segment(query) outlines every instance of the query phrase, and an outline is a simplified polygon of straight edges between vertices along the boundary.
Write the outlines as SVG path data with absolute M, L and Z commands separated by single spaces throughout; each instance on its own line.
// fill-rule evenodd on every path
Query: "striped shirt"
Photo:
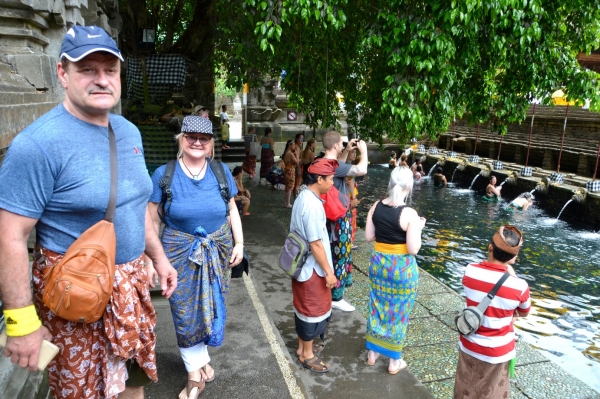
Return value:
M 251 143 L 253 142 L 257 142 L 257 136 L 254 134 L 248 134 L 244 135 L 244 143 L 246 148 L 249 148 Z
M 460 336 L 459 346 L 462 351 L 478 359 L 492 364 L 503 363 L 508 361 L 515 357 L 515 337 L 513 325 L 513 318 L 516 308 L 521 313 L 529 312 L 531 304 L 529 287 L 525 280 L 509 276 L 487 308 L 480 328 L 474 333 L 468 336 Z M 463 279 L 463 286 L 466 293 L 466 306 L 477 306 L 480 302 L 493 288 L 502 275 L 506 272 L 507 266 L 484 261 L 478 264 L 468 264 Z

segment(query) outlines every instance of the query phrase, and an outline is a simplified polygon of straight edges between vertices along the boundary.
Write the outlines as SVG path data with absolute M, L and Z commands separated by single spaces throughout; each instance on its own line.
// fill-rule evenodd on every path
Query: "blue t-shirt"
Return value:
M 36 120 L 12 140 L 0 170 L 0 208 L 19 215 L 38 219 L 36 226 L 37 240 L 43 247 L 62 254 L 83 231 L 104 218 L 108 203 L 110 188 L 110 154 L 108 138 L 108 128 L 87 123 L 71 115 L 61 104 Z M 141 137 L 137 128 L 121 116 L 110 114 L 110 122 L 116 137 L 118 163 L 118 186 L 115 225 L 117 244 L 116 263 L 121 264 L 137 258 L 145 249 L 145 210 L 152 187 L 145 164 Z
M 221 196 L 218 182 L 209 165 L 203 179 L 197 181 L 187 176 L 180 166 L 177 161 L 171 185 L 172 195 L 172 201 L 166 217 L 166 224 L 173 229 L 193 235 L 196 228 L 202 226 L 209 235 L 219 229 L 227 220 L 225 203 Z M 153 191 L 149 201 L 156 203 L 160 203 L 162 196 L 162 190 L 159 186 L 159 182 L 165 171 L 166 165 L 161 165 L 154 173 L 152 177 Z M 235 196 L 238 192 L 236 185 L 228 168 L 224 167 L 225 173 L 229 186 L 231 197 Z M 232 208 L 230 212 L 235 212 L 237 208 Z

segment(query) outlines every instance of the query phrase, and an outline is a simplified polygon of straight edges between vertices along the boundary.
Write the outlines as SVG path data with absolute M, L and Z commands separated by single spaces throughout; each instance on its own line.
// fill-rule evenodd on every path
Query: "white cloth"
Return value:
M 210 362 L 210 357 L 208 353 L 208 348 L 206 344 L 202 342 L 192 347 L 186 348 L 179 348 L 183 360 L 186 368 L 187 372 L 192 372 L 197 370 L 204 366 Z
M 321 240 L 329 265 L 333 271 L 331 249 L 328 233 L 326 227 L 326 218 L 322 200 L 308 188 L 304 188 L 299 194 L 293 205 L 291 220 L 290 229 L 297 232 L 310 243 L 319 240 Z M 325 277 L 325 273 L 321 267 L 317 262 L 311 252 L 303 266 L 297 281 L 302 282 L 306 281 L 312 276 L 313 270 L 321 277 Z

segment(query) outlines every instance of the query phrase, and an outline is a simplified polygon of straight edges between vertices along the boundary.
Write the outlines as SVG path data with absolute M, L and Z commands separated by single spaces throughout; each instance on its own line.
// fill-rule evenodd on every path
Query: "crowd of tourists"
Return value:
M 157 168 L 150 179 L 146 170 L 139 131 L 122 117 L 108 113 L 120 101 L 120 70 L 123 59 L 113 39 L 99 27 L 72 26 L 64 37 L 56 73 L 65 93 L 63 102 L 36 120 L 13 139 L 0 170 L 0 281 L 8 338 L 3 354 L 23 369 L 36 370 L 45 339 L 59 346 L 58 354 L 47 368 L 51 395 L 60 399 L 144 397 L 143 386 L 157 380 L 155 314 L 148 289 L 160 280 L 162 294 L 169 299 L 180 355 L 188 375 L 179 399 L 195 399 L 215 376 L 208 348 L 223 345 L 230 270 L 244 258 L 244 239 L 240 215 L 249 216 L 250 192 L 242 184 L 243 171 L 254 177 L 258 149 L 261 157 L 260 180 L 285 187 L 284 206 L 292 209 L 290 229 L 300 233 L 311 248 L 300 273 L 291 283 L 298 346 L 295 353 L 301 366 L 319 374 L 332 369 L 322 358 L 324 343 L 313 342 L 324 334 L 333 309 L 348 312 L 356 310 L 343 296 L 352 283 L 353 231 L 356 227 L 357 188 L 354 177 L 366 175 L 368 162 L 366 142 L 354 139 L 345 143 L 337 131 L 322 135 L 323 156 L 315 156 L 315 140 L 308 140 L 303 151 L 303 134 L 288 142 L 279 164 L 274 165 L 274 144 L 270 127 L 259 141 L 252 129 L 246 134 L 247 160 L 233 172 L 212 158 L 215 142 L 212 123 L 204 110 L 189 108 L 190 114 L 175 121 L 167 114 L 164 122 L 177 124 L 177 159 Z M 388 373 L 395 374 L 407 366 L 402 354 L 409 318 L 418 289 L 417 255 L 426 223 L 405 201 L 424 169 L 420 163 L 408 169 L 403 158 L 391 171 L 387 196 L 370 207 L 365 230 L 366 240 L 375 242 L 369 266 L 370 292 L 366 339 L 367 363 L 374 366 L 380 354 L 389 358 Z M 516 277 L 512 267 L 523 241 L 520 232 L 512 226 L 503 226 L 492 236 L 487 261 L 467 266 L 464 283 L 468 306 L 476 306 L 504 272 L 511 274 L 484 312 L 480 328 L 470 335 L 461 335 L 455 398 L 474 398 L 492 389 L 494 398 L 508 397 L 508 363 L 514 356 L 513 317 L 526 315 L 530 305 L 528 283 Z M 35 226 L 36 234 L 33 270 L 30 278 L 27 239 Z M 76 268 L 91 264 L 108 269 L 107 278 Z M 101 240 L 103 250 L 83 246 L 83 240 Z M 97 299 L 106 300 L 98 315 L 90 312 Z M 279 168 L 283 181 L 274 177 L 273 168 Z M 228 120 L 225 107 L 220 120 L 224 126 Z M 96 234 L 97 226 L 107 227 L 102 235 Z M 48 276 L 58 273 L 62 276 L 49 282 Z

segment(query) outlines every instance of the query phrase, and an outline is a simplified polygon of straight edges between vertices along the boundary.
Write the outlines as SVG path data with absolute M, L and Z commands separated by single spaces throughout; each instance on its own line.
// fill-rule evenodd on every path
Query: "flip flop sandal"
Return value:
M 330 371 L 330 366 L 322 361 L 319 357 L 315 356 L 313 358 L 302 361 L 298 358 L 298 362 L 305 368 L 309 369 L 311 371 L 318 373 L 326 373 Z
M 367 357 L 367 364 L 370 366 L 374 366 L 380 354 L 376 352 L 369 350 Z M 372 363 L 370 360 L 371 356 L 369 355 L 372 353 L 374 353 L 374 357 Z
M 201 368 L 204 373 L 204 374 L 207 378 L 204 379 L 204 382 L 212 382 L 215 378 L 215 372 L 213 367 L 213 374 L 211 378 L 208 378 L 208 374 L 207 367 L 208 364 L 202 367 Z
M 313 353 L 315 356 L 320 354 L 324 349 L 325 348 L 325 344 L 313 344 Z M 298 359 L 299 357 L 299 356 L 297 352 L 295 352 L 295 355 Z
M 407 363 L 402 359 L 400 359 L 399 365 L 397 369 L 391 370 L 388 367 L 388 372 L 393 375 L 397 374 L 400 371 L 406 368 L 407 367 Z
M 190 394 L 193 388 L 197 388 L 197 393 L 195 397 L 196 398 L 198 397 L 203 390 L 205 386 L 205 382 L 203 380 L 199 381 L 188 380 L 186 387 L 186 395 L 188 399 L 190 398 Z

